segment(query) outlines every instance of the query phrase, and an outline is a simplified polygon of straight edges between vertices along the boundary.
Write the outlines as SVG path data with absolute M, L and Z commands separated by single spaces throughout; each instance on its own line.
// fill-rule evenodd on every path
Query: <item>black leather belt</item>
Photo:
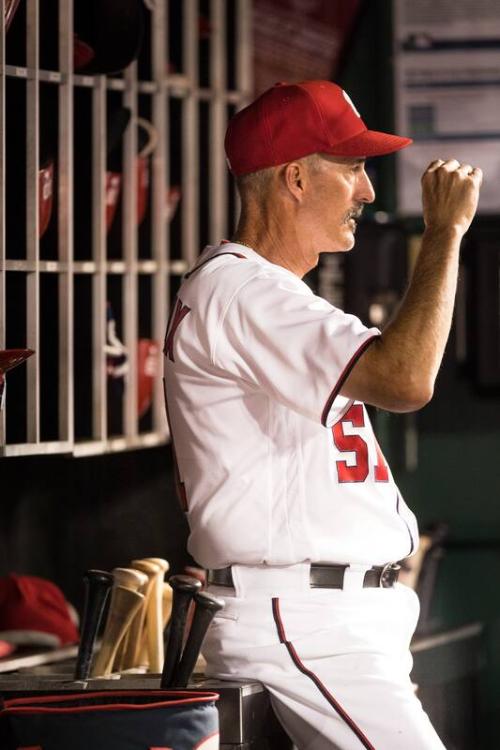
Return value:
M 318 564 L 312 563 L 310 569 L 310 588 L 324 588 L 343 589 L 344 574 L 349 565 L 326 564 Z M 370 588 L 385 588 L 392 587 L 398 579 L 400 569 L 400 565 L 393 563 L 389 563 L 383 566 L 374 566 L 365 572 L 363 583 L 363 587 Z M 207 571 L 207 583 L 211 585 L 234 588 L 231 566 L 225 568 Z

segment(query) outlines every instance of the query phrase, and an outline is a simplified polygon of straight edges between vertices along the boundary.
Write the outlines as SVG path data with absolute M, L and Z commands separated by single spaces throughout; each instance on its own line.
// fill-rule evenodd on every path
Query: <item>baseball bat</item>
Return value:
M 206 571 L 202 568 L 196 566 L 192 566 L 186 565 L 184 568 L 183 573 L 187 575 L 198 579 L 202 584 L 203 590 L 206 586 Z
M 158 565 L 149 561 L 140 559 L 131 561 L 131 566 L 136 569 L 141 570 L 147 577 L 147 582 L 142 591 L 144 595 L 144 600 L 143 605 L 136 614 L 130 626 L 124 650 L 121 668 L 129 668 L 141 665 L 147 666 L 146 649 L 143 654 L 141 646 L 143 639 L 143 634 L 145 637 L 145 620 L 149 602 L 156 575 L 159 573 L 160 569 Z
M 172 610 L 166 654 L 162 672 L 161 689 L 171 686 L 173 676 L 181 657 L 185 625 L 190 604 L 195 594 L 201 587 L 201 582 L 194 578 L 182 574 L 169 577 L 169 583 L 172 589 Z
M 144 595 L 148 580 L 148 576 L 142 571 L 132 566 L 124 568 L 115 568 L 113 572 L 115 580 L 115 585 L 119 585 Z M 145 605 L 143 599 L 143 605 L 132 619 L 122 637 L 116 651 L 112 667 L 113 671 L 121 671 L 124 667 L 124 657 L 131 634 L 130 631 L 136 618 Z
M 89 676 L 93 650 L 104 609 L 110 589 L 113 583 L 113 576 L 108 572 L 92 569 L 86 572 L 83 579 L 85 586 L 85 602 L 81 630 L 80 640 L 74 675 L 74 680 L 86 680 Z
M 118 647 L 134 615 L 141 605 L 144 597 L 136 591 L 120 586 L 115 586 L 112 591 L 110 608 L 100 649 L 92 669 L 92 677 L 105 676 L 111 674 L 114 661 Z
M 93 677 L 107 675 L 111 673 L 116 654 L 121 641 L 136 612 L 139 608 L 144 598 L 138 591 L 148 578 L 143 573 L 127 568 L 114 568 L 113 573 L 114 580 L 108 616 L 102 639 L 101 647 L 94 664 L 91 673 Z
M 147 582 L 147 576 L 141 571 L 131 567 L 117 567 L 112 570 L 114 585 L 128 588 L 135 591 L 139 591 Z
M 172 589 L 168 582 L 164 582 L 163 585 L 162 608 L 162 626 L 164 631 L 169 621 L 171 616 L 172 606 L 172 598 L 173 594 Z
M 163 604 L 162 606 L 164 576 L 169 567 L 169 563 L 165 560 L 161 558 L 151 557 L 144 560 L 156 564 L 160 569 L 155 578 L 148 604 L 146 614 L 147 651 L 150 671 L 157 673 L 161 671 L 164 660 L 163 621 Z
M 225 606 L 222 600 L 207 592 L 199 591 L 194 595 L 195 606 L 195 610 L 190 631 L 187 639 L 181 659 L 173 673 L 171 686 L 178 687 L 186 687 L 194 668 L 204 639 L 209 626 L 215 614 Z

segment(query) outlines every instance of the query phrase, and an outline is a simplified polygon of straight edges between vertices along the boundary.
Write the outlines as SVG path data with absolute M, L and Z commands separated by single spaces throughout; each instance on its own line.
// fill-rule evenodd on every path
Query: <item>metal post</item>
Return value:
M 59 274 L 59 420 L 59 438 L 72 444 L 74 439 L 74 389 L 73 366 L 73 207 L 73 21 L 73 0 L 66 0 L 59 4 L 59 51 L 61 78 L 59 89 L 59 145 L 58 168 L 58 238 L 59 260 L 62 264 L 62 270 Z
M 152 46 L 153 62 L 153 77 L 156 84 L 156 91 L 153 96 L 153 124 L 158 133 L 158 141 L 152 159 L 152 253 L 157 265 L 157 270 L 153 277 L 152 304 L 153 338 L 161 344 L 164 338 L 169 307 L 170 307 L 168 278 L 169 238 L 166 221 L 166 192 L 169 184 L 168 171 L 168 152 L 167 145 L 169 141 L 168 122 L 168 98 L 166 88 L 166 70 L 168 30 L 168 8 L 165 3 L 159 2 L 155 4 L 152 21 L 153 33 Z M 154 384 L 153 409 L 153 427 L 155 431 L 165 434 L 167 430 L 162 382 L 162 377 L 157 377 Z
M 26 219 L 27 260 L 31 264 L 27 276 L 27 346 L 37 353 L 27 361 L 27 438 L 30 443 L 40 443 L 40 303 L 39 216 L 39 191 L 38 182 L 39 160 L 39 0 L 31 0 L 26 5 L 27 27 L 27 60 L 28 74 L 26 86 L 26 198 Z
M 199 252 L 199 235 L 198 226 L 199 204 L 199 143 L 198 134 L 199 122 L 198 99 L 198 5 L 196 0 L 184 0 L 183 8 L 184 72 L 190 83 L 183 105 L 182 152 L 182 201 L 181 205 L 182 219 L 182 256 L 189 266 L 193 264 Z
M 105 211 L 106 204 L 105 185 L 106 159 L 106 81 L 104 76 L 97 76 L 92 93 L 92 252 L 95 265 L 95 272 L 93 276 L 92 301 L 93 329 L 93 354 L 92 358 L 93 374 L 93 431 L 95 440 L 105 441 L 107 437 L 107 392 L 106 359 L 104 348 L 106 341 L 106 238 Z
M 242 93 L 242 106 L 251 100 L 253 93 L 253 55 L 252 32 L 252 0 L 237 0 L 236 33 L 236 78 L 238 91 Z
M 240 108 L 244 106 L 251 100 L 253 93 L 253 78 L 252 74 L 253 66 L 253 46 L 251 41 L 252 33 L 252 0 L 237 0 L 236 31 L 236 82 L 237 88 L 241 95 L 240 104 Z M 234 183 L 233 186 L 235 198 L 234 204 L 235 206 L 235 225 L 237 225 L 240 209 L 240 200 Z
M 6 306 L 5 302 L 6 288 L 6 244 L 5 221 L 5 182 L 6 178 L 5 161 L 6 156 L 5 143 L 5 89 L 6 85 L 5 66 L 5 0 L 0 0 L 0 121 L 0 349 L 4 349 L 6 345 Z M 0 414 L 0 449 L 5 443 L 5 409 Z
M 123 100 L 124 106 L 130 110 L 131 118 L 124 137 L 123 151 L 122 238 L 126 271 L 122 286 L 122 316 L 124 323 L 124 342 L 127 350 L 129 366 L 124 395 L 124 432 L 129 440 L 137 436 L 137 357 L 138 335 L 138 285 L 137 262 L 137 86 L 137 63 L 132 63 L 125 72 L 125 90 Z
M 227 123 L 226 85 L 226 40 L 225 27 L 226 5 L 225 0 L 212 0 L 211 15 L 211 79 L 212 97 L 210 105 L 210 171 L 209 175 L 210 183 L 209 208 L 210 216 L 210 243 L 215 244 L 227 236 L 227 170 L 224 153 L 224 136 Z

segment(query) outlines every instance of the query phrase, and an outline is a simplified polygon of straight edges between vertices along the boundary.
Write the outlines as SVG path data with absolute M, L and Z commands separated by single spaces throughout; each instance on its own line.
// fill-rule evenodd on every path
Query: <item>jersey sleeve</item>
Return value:
M 328 427 L 339 419 L 352 402 L 339 394 L 342 385 L 357 360 L 373 340 L 381 334 L 377 328 L 368 328 L 356 317 L 334 307 L 325 300 L 313 294 L 305 283 L 279 275 L 262 274 L 251 279 L 241 286 L 227 305 L 219 324 L 212 348 L 212 365 L 241 378 L 293 410 Z

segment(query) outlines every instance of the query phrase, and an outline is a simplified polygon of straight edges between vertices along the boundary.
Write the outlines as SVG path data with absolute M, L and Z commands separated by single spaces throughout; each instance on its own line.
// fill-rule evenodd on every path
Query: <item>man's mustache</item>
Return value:
M 360 218 L 364 209 L 364 204 L 359 204 L 352 208 L 345 214 L 344 219 L 345 223 L 351 219 L 355 219 L 356 220 Z

